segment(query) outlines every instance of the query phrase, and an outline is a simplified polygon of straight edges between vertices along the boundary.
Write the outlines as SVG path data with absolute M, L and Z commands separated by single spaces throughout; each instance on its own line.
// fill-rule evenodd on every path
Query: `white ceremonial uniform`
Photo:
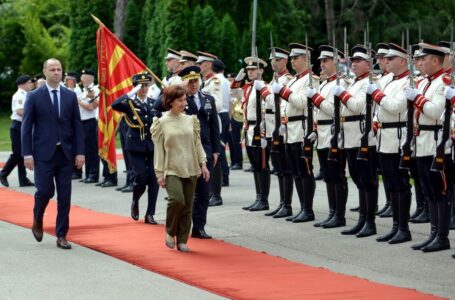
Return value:
M 229 107 L 231 96 L 230 94 L 231 90 L 230 86 L 231 84 L 227 78 L 225 77 L 223 73 L 219 73 L 215 75 L 220 81 L 221 85 L 222 102 L 220 110 L 217 109 L 217 112 L 220 113 L 229 112 Z
M 214 97 L 217 112 L 219 113 L 223 106 L 223 95 L 221 85 L 221 80 L 212 73 L 205 80 L 203 86 L 201 90 L 205 93 Z
M 361 138 L 363 134 L 360 125 L 362 121 L 355 121 L 343 122 L 343 118 L 348 117 L 365 115 L 366 101 L 366 94 L 369 81 L 368 72 L 352 82 L 347 90 L 351 97 L 347 100 L 346 104 L 342 104 L 341 111 L 341 117 L 342 121 L 341 128 L 344 134 L 343 139 L 345 149 L 356 148 L 360 147 Z M 376 139 L 371 135 L 369 135 L 369 139 L 368 146 L 376 146 Z M 372 109 L 371 107 L 372 115 L 371 119 L 373 120 L 373 116 L 375 109 L 375 104 L 373 100 Z
M 379 89 L 383 91 L 385 87 L 386 86 L 393 80 L 394 74 L 392 73 L 386 73 L 384 76 L 384 74 L 377 77 L 377 85 Z
M 306 127 L 305 121 L 300 120 L 296 121 L 289 121 L 289 118 L 305 115 L 303 116 L 307 117 L 307 99 L 305 91 L 305 88 L 309 86 L 309 70 L 307 70 L 293 78 L 288 82 L 287 86 L 292 92 L 287 102 L 282 98 L 281 105 L 281 114 L 287 121 L 285 143 L 289 144 L 293 143 L 302 142 L 308 128 L 303 129 L 304 125 Z M 318 89 L 319 84 L 318 79 L 313 77 L 313 88 Z M 313 127 L 308 129 L 312 131 Z
M 88 110 L 79 105 L 80 115 L 82 121 L 87 120 L 94 118 L 98 119 L 98 106 L 96 109 L 92 110 Z M 82 91 L 82 94 L 79 95 L 78 98 L 79 99 L 87 104 L 90 103 L 91 99 L 85 96 L 88 89 L 84 87 Z M 91 88 L 94 92 L 95 97 L 98 97 L 100 92 L 98 86 L 96 85 Z
M 319 108 L 315 106 L 315 123 L 320 121 L 325 122 L 333 122 L 334 110 L 334 96 L 332 92 L 333 87 L 336 85 L 336 73 L 328 78 L 320 84 L 318 93 L 325 99 L 320 103 Z M 332 124 L 317 124 L 317 149 L 326 149 L 330 147 L 330 140 L 332 136 Z M 347 89 L 349 85 L 349 81 L 341 77 L 339 83 L 343 88 Z M 340 108 L 341 111 L 341 105 Z
M 421 81 L 418 86 L 419 94 L 422 94 L 427 100 L 423 106 L 423 112 L 415 111 L 416 123 L 417 126 L 424 125 L 442 125 L 443 123 L 440 118 L 444 111 L 445 105 L 445 98 L 444 93 L 445 85 L 442 79 L 444 74 L 443 72 L 438 72 L 438 73 Z M 436 141 L 434 131 L 418 130 L 419 133 L 416 137 L 415 152 L 417 157 L 432 156 L 435 154 L 437 143 L 437 139 Z M 443 132 L 439 131 L 439 137 Z
M 11 108 L 12 108 L 11 120 L 22 122 L 22 116 L 20 116 L 17 112 L 17 110 L 23 109 L 25 104 L 27 92 L 24 90 L 20 88 L 18 88 L 18 89 L 15 93 L 12 98 Z
M 148 98 L 154 99 L 156 100 L 159 96 L 161 92 L 161 89 L 154 83 L 149 87 L 147 95 Z
M 243 103 L 246 103 L 246 119 L 245 122 L 251 121 L 255 121 L 257 120 L 256 109 L 256 91 L 254 88 L 254 82 L 253 82 L 248 86 L 245 91 L 246 102 L 244 100 Z M 252 146 L 252 144 L 254 133 L 254 129 L 256 125 L 257 124 L 249 124 L 251 125 L 247 125 L 247 133 L 246 146 Z M 261 102 L 261 111 L 262 111 L 264 107 L 263 102 L 262 100 Z
M 379 129 L 376 137 L 377 141 L 377 151 L 381 153 L 395 154 L 400 152 L 400 147 L 403 141 L 406 137 L 406 127 L 382 128 L 389 123 L 406 122 L 407 102 L 405 91 L 406 88 L 409 84 L 409 72 L 406 72 L 398 76 L 392 76 L 392 80 L 388 82 L 388 84 L 384 85 L 382 91 L 384 95 L 380 101 L 376 108 L 376 118 L 379 123 Z
M 275 130 L 275 109 L 274 96 L 273 91 L 270 83 L 267 87 L 271 94 L 264 98 L 265 104 L 264 102 L 265 112 L 265 120 L 266 138 L 271 138 L 274 130 Z M 278 83 L 279 83 L 285 86 L 293 77 L 287 70 L 282 74 L 278 74 Z M 278 126 L 282 126 L 279 123 Z M 282 101 L 280 101 L 281 106 Z

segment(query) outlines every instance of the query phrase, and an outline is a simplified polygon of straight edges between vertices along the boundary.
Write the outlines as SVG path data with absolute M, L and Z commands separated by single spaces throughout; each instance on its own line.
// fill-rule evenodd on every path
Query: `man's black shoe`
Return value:
M 28 187 L 35 186 L 33 182 L 31 182 L 28 178 L 22 183 L 20 183 L 20 187 Z
M 96 183 L 99 181 L 93 178 L 88 178 L 84 180 L 84 183 L 89 184 Z
M 117 186 L 117 183 L 115 183 L 111 181 L 106 181 L 105 183 L 101 185 L 102 188 L 111 187 Z
M 72 176 L 72 180 L 81 179 L 82 177 L 82 176 L 77 174 L 73 174 Z
M 7 177 L 3 175 L 0 175 L 0 183 L 6 187 L 9 187 L 9 184 L 7 180 Z
M 242 165 L 238 164 L 234 164 L 229 168 L 232 170 L 240 170 L 244 169 L 242 167 Z
M 219 206 L 223 204 L 223 202 L 221 196 L 217 196 L 213 195 L 212 196 L 209 201 L 209 207 L 215 206 Z
M 158 224 L 155 220 L 153 215 L 146 215 L 144 219 L 144 221 L 146 224 L 150 224 L 154 225 Z
M 212 237 L 205 232 L 205 230 L 201 229 L 203 230 L 193 230 L 191 236 L 191 237 L 195 238 L 204 239 L 211 239 Z
M 128 185 L 126 182 L 126 184 L 120 187 L 118 187 L 114 190 L 119 191 L 120 191 L 129 186 Z
M 133 187 L 134 186 L 130 185 L 126 187 L 121 190 L 122 194 L 123 193 L 133 192 Z
M 101 186 L 105 184 L 107 182 L 105 181 L 101 181 L 103 182 L 99 182 L 94 185 L 96 186 Z

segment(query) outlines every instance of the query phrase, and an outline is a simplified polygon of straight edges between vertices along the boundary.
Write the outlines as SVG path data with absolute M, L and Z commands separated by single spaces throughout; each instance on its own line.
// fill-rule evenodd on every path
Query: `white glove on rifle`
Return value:
M 453 146 L 453 142 L 452 138 L 448 137 L 450 138 L 446 141 L 445 146 L 445 150 L 451 150 L 449 149 Z
M 446 99 L 451 100 L 455 95 L 455 88 L 450 87 L 445 91 L 445 95 Z
M 317 133 L 316 132 L 312 132 L 308 137 L 308 138 L 312 143 L 316 141 L 317 137 Z
M 341 95 L 345 90 L 342 86 L 336 85 L 332 88 L 332 91 L 333 95 L 337 96 L 337 97 Z
M 131 91 L 127 93 L 128 98 L 133 99 L 135 98 L 135 94 L 141 89 L 142 85 L 140 84 L 139 84 L 135 86 Z
M 419 93 L 417 89 L 409 87 L 407 87 L 405 91 L 406 97 L 409 101 L 414 101 L 417 96 Z
M 279 93 L 283 87 L 283 85 L 275 81 L 272 84 L 272 89 L 274 94 L 279 94 Z
M 235 81 L 239 82 L 243 80 L 244 79 L 246 75 L 243 67 L 238 73 L 235 78 Z
M 316 93 L 317 92 L 316 89 L 309 87 L 307 88 L 306 88 L 305 92 L 307 97 L 309 98 L 313 98 L 313 97 Z
M 263 89 L 265 86 L 265 85 L 264 81 L 260 80 L 255 80 L 254 83 L 254 88 L 259 91 Z
M 377 84 L 372 83 L 374 84 L 369 83 L 367 87 L 367 94 L 371 95 L 374 91 L 378 89 L 376 85 Z

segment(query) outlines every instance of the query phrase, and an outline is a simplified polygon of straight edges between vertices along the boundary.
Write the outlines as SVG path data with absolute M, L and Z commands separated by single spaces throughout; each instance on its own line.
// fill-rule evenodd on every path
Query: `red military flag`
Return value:
M 115 111 L 111 108 L 111 104 L 119 97 L 131 90 L 132 86 L 131 76 L 149 70 L 144 63 L 135 55 L 96 17 L 92 16 L 99 25 L 96 41 L 98 61 L 98 77 L 100 93 L 99 102 L 99 118 L 98 125 L 99 131 L 98 138 L 99 156 L 107 162 L 111 173 L 116 172 L 116 154 L 115 135 L 120 117 L 119 113 Z

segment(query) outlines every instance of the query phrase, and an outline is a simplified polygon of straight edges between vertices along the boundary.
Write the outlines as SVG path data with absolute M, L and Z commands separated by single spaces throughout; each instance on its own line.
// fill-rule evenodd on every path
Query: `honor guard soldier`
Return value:
M 212 69 L 218 79 L 220 82 L 222 99 L 221 108 L 218 112 L 220 123 L 220 155 L 217 164 L 214 166 L 211 178 L 212 179 L 211 186 L 211 196 L 209 206 L 217 206 L 222 205 L 221 191 L 223 186 L 229 186 L 229 169 L 226 156 L 225 147 L 228 141 L 229 127 L 230 86 L 230 83 L 224 75 L 225 64 L 219 59 L 215 59 L 212 65 Z
M 277 208 L 272 211 L 265 214 L 267 216 L 272 216 L 275 218 L 281 218 L 291 216 L 292 212 L 293 178 L 286 160 L 284 140 L 282 129 L 280 132 L 281 124 L 281 100 L 279 95 L 273 93 L 271 84 L 266 87 L 262 81 L 255 81 L 255 88 L 261 91 L 261 94 L 265 102 L 265 133 L 273 167 L 274 174 L 277 175 L 280 197 L 280 202 Z M 294 77 L 288 72 L 287 65 L 288 59 L 290 52 L 281 48 L 275 47 L 270 55 L 271 65 L 274 72 L 274 76 L 271 83 L 276 82 L 285 85 Z
M 428 203 L 428 199 L 424 197 L 418 176 L 417 165 L 414 159 L 411 162 L 411 176 L 414 181 L 414 189 L 416 201 L 416 209 L 414 213 L 410 216 L 410 223 L 429 223 L 430 219 Z M 414 78 L 415 86 L 416 86 L 424 79 L 426 75 L 422 73 L 421 64 L 423 56 L 421 54 L 421 47 L 417 44 L 412 46 L 413 52 L 413 60 L 415 71 L 416 78 Z
M 77 96 L 84 134 L 85 150 L 85 158 L 86 162 L 85 167 L 85 176 L 84 183 L 96 183 L 99 179 L 99 163 L 100 163 L 98 151 L 98 123 L 97 121 L 98 117 L 99 91 L 98 86 L 94 84 L 95 78 L 95 72 L 91 69 L 86 68 L 86 69 L 81 70 L 81 80 L 83 87 L 82 93 Z
M 180 53 L 174 49 L 168 48 L 167 50 L 167 54 L 165 58 L 165 62 L 167 71 L 169 72 L 167 76 L 163 78 L 162 82 L 164 86 L 169 86 L 175 84 L 181 84 L 182 82 L 181 78 L 176 74 L 181 70 L 181 67 L 179 61 L 181 58 Z
M 223 102 L 223 96 L 221 86 L 221 82 L 219 78 L 215 74 L 213 71 L 213 63 L 218 57 L 208 52 L 197 51 L 198 55 L 198 59 L 195 64 L 200 67 L 203 81 L 202 80 L 201 91 L 211 96 L 215 99 L 216 108 L 218 112 L 222 110 Z
M 344 89 L 349 86 L 349 81 L 343 78 L 337 80 L 337 64 L 343 57 L 342 52 L 338 50 L 336 54 L 332 46 L 324 45 L 319 47 L 320 53 L 319 59 L 322 70 L 327 78 L 319 85 L 319 90 L 311 89 L 307 89 L 307 97 L 310 98 L 317 109 L 316 114 L 317 132 L 318 136 L 317 145 L 317 152 L 327 190 L 327 196 L 329 208 L 329 215 L 325 221 L 314 224 L 315 227 L 332 228 L 340 227 L 346 225 L 345 214 L 348 191 L 348 186 L 345 173 L 346 161 L 346 156 L 343 149 L 336 148 L 336 153 L 334 158 L 329 157 L 329 151 L 331 151 L 331 140 L 334 138 L 338 146 L 338 140 L 334 128 L 336 119 L 339 120 L 340 109 L 335 112 L 334 99 L 332 91 L 338 80 Z M 337 119 L 334 117 L 336 112 L 338 115 Z M 335 55 L 337 55 L 337 63 L 335 60 Z
M 409 83 L 409 76 L 410 72 L 407 66 L 408 55 L 406 50 L 395 44 L 392 43 L 388 45 L 389 49 L 384 58 L 387 59 L 387 71 L 394 75 L 392 80 L 386 85 L 382 91 L 374 84 L 368 84 L 368 94 L 372 95 L 373 99 L 377 105 L 376 119 L 378 123 L 377 142 L 377 150 L 385 189 L 389 194 L 392 208 L 393 220 L 392 230 L 387 234 L 377 238 L 378 242 L 388 242 L 392 244 L 402 243 L 411 240 L 411 235 L 408 224 L 411 201 L 411 189 L 408 171 L 399 169 L 401 154 L 400 147 L 406 136 L 406 120 L 407 103 L 405 90 Z
M 245 110 L 245 119 L 244 128 L 245 144 L 249 160 L 253 171 L 256 195 L 255 201 L 250 205 L 242 208 L 251 211 L 260 211 L 269 209 L 268 199 L 270 188 L 269 150 L 267 147 L 267 143 L 263 135 L 263 127 L 265 126 L 257 121 L 262 119 L 262 111 L 263 109 L 262 100 L 257 98 L 259 93 L 254 88 L 254 82 L 258 80 L 262 80 L 262 75 L 267 64 L 265 61 L 257 57 L 246 57 L 245 60 L 248 78 L 251 81 L 243 86 L 243 98 L 242 102 Z M 231 85 L 231 89 L 239 88 L 244 75 L 244 69 L 241 69 L 236 77 L 236 79 Z
M 424 196 L 429 199 L 430 222 L 431 226 L 430 234 L 427 240 L 421 243 L 411 246 L 415 250 L 421 250 L 424 252 L 430 252 L 444 250 L 450 248 L 450 242 L 448 238 L 451 208 L 451 204 L 450 193 L 452 188 L 450 184 L 452 175 L 450 171 L 452 162 L 449 153 L 450 149 L 446 150 L 446 155 L 444 161 L 444 169 L 438 172 L 431 171 L 433 161 L 440 136 L 439 132 L 443 125 L 440 119 L 442 114 L 445 110 L 445 100 L 444 91 L 445 85 L 443 81 L 444 73 L 443 65 L 445 53 L 444 49 L 437 46 L 425 43 L 420 43 L 422 59 L 422 71 L 428 76 L 420 82 L 417 89 L 409 87 L 406 90 L 407 99 L 414 102 L 416 123 L 415 128 L 415 151 L 418 173 Z
M 369 110 L 367 99 L 367 87 L 372 66 L 373 54 L 373 50 L 368 49 L 362 45 L 356 45 L 352 50 L 353 55 L 351 56 L 352 70 L 356 77 L 353 83 L 345 90 L 342 86 L 336 85 L 333 90 L 334 95 L 340 98 L 343 105 L 341 110 L 343 145 L 347 158 L 350 175 L 357 187 L 359 192 L 359 218 L 357 224 L 350 229 L 341 232 L 345 235 L 355 235 L 360 238 L 370 236 L 376 234 L 375 216 L 378 199 L 378 184 L 376 143 L 373 133 L 372 126 L 373 110 L 372 103 Z M 358 154 L 366 152 L 366 157 L 361 157 L 364 159 L 358 159 Z M 367 115 L 367 111 L 371 111 L 371 113 Z M 360 148 L 363 152 L 359 152 Z
M 199 90 L 200 75 L 201 69 L 197 66 L 191 66 L 185 68 L 179 72 L 179 75 L 187 86 L 188 94 L 187 99 L 188 105 L 185 111 L 187 115 L 197 115 L 201 128 L 201 140 L 207 159 L 207 169 L 211 172 L 214 164 L 216 164 L 220 151 L 220 132 L 217 112 L 214 97 L 204 93 Z M 191 236 L 194 238 L 207 239 L 212 237 L 205 232 L 205 227 L 207 220 L 207 212 L 209 203 L 210 179 L 207 183 L 201 175 L 197 181 L 192 215 L 193 221 L 193 227 Z
M 12 147 L 12 153 L 0 172 L 0 183 L 6 187 L 10 186 L 9 185 L 7 178 L 14 168 L 17 166 L 18 168 L 19 185 L 22 187 L 31 186 L 35 186 L 27 177 L 26 170 L 24 164 L 24 160 L 22 156 L 21 143 L 21 127 L 27 93 L 33 89 L 32 78 L 28 75 L 21 75 L 16 80 L 16 84 L 18 89 L 12 98 L 12 105 L 11 103 L 12 113 L 11 117 L 12 121 L 10 129 L 10 136 Z
M 230 121 L 229 140 L 230 157 L 231 163 L 230 170 L 243 170 L 243 156 L 242 149 L 241 134 L 243 130 L 244 116 L 244 111 L 242 107 L 242 97 L 243 93 L 241 88 L 235 89 L 230 89 L 230 113 L 231 117 Z M 236 73 L 230 73 L 226 76 L 231 85 L 236 78 Z M 246 75 L 243 73 L 243 77 Z M 239 80 L 240 82 L 243 78 Z
M 318 78 L 314 78 L 311 69 L 309 69 L 309 56 L 312 49 L 304 45 L 296 43 L 292 43 L 288 46 L 292 49 L 290 54 L 292 67 L 297 74 L 285 85 L 275 82 L 272 85 L 273 92 L 279 95 L 282 99 L 281 106 L 282 124 L 284 124 L 286 161 L 292 174 L 301 206 L 300 212 L 295 216 L 285 219 L 295 223 L 313 221 L 315 218 L 313 210 L 313 202 L 315 190 L 315 180 L 313 172 L 312 159 L 312 150 L 311 148 L 310 158 L 303 158 L 303 140 L 311 134 L 313 135 L 309 138 L 314 142 L 316 135 L 313 131 L 313 124 L 308 126 L 307 121 L 309 108 L 307 98 L 305 91 L 310 85 L 310 75 L 314 88 L 318 89 Z
M 150 128 L 153 121 L 153 117 L 160 117 L 162 114 L 153 108 L 154 100 L 147 97 L 148 88 L 152 81 L 151 75 L 145 73 L 133 75 L 132 81 L 134 89 L 127 94 L 115 100 L 112 106 L 113 109 L 123 113 L 125 120 L 129 127 L 126 143 L 126 149 L 129 153 L 132 170 L 133 192 L 132 198 L 131 213 L 132 218 L 137 221 L 139 218 L 139 200 L 148 186 L 148 201 L 147 210 L 145 216 L 145 223 L 150 224 L 157 224 L 154 217 L 158 192 L 158 185 L 154 170 L 154 165 L 153 161 L 154 153 L 154 145 L 150 136 Z
M 179 62 L 181 67 L 181 69 L 183 69 L 190 66 L 194 66 L 195 65 L 198 58 L 196 55 L 190 52 L 185 50 L 182 50 L 178 53 L 180 54 L 180 58 Z
M 451 64 L 451 55 L 450 51 L 451 45 L 450 47 L 450 42 L 445 41 L 441 41 L 436 44 L 436 45 L 440 47 L 445 53 L 444 59 L 443 68 L 446 74 L 450 75 L 452 71 Z
M 394 75 L 387 69 L 387 65 L 388 61 L 386 57 L 388 53 L 389 49 L 389 44 L 385 43 L 378 43 L 377 48 L 376 57 L 381 73 L 378 77 L 378 85 L 382 88 L 388 85 L 388 83 L 392 80 Z M 390 195 L 390 191 L 387 190 L 388 186 L 384 185 L 386 200 L 385 206 L 377 212 L 377 215 L 384 218 L 388 217 L 392 217 L 392 209 Z M 375 115 L 374 122 L 374 129 L 377 122 L 376 117 Z M 381 167 L 380 163 L 378 167 Z

